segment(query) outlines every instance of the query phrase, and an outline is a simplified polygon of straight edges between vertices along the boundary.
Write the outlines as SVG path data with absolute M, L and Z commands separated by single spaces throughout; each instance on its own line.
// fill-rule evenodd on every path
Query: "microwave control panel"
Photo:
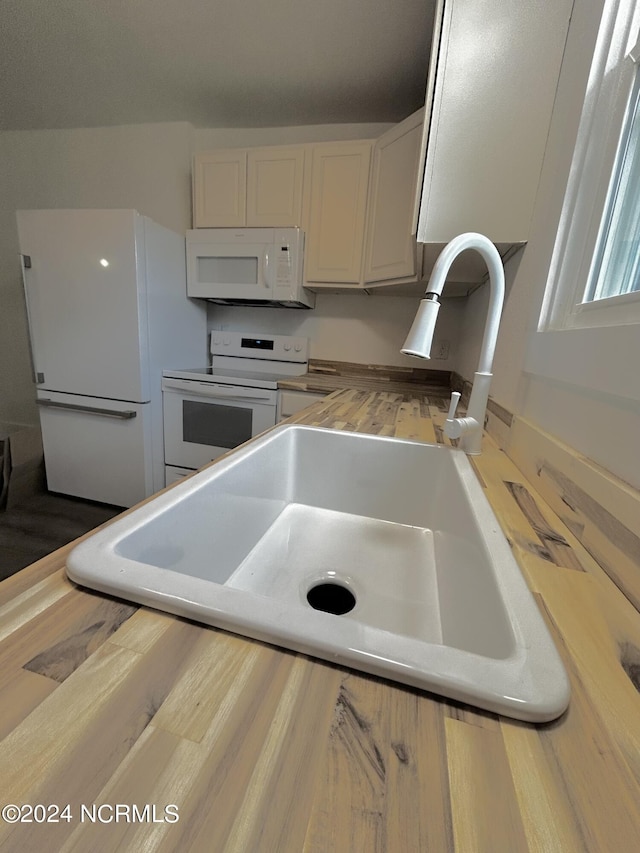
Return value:
M 282 243 L 277 246 L 276 275 L 276 286 L 294 284 L 294 277 L 295 273 L 293 266 L 290 247 L 288 243 Z

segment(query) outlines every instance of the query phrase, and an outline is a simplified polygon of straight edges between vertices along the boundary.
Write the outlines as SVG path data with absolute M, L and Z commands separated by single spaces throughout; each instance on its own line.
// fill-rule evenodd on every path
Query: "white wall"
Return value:
M 640 456 L 637 445 L 640 432 L 640 412 L 637 405 L 612 395 L 588 391 L 561 381 L 534 376 L 526 372 L 527 348 L 536 330 L 567 182 L 593 49 L 594 24 L 603 0 L 579 0 L 575 7 L 554 110 L 529 241 L 523 252 L 506 265 L 507 293 L 496 354 L 491 395 L 510 410 L 527 418 L 635 487 L 640 489 Z M 470 379 L 475 369 L 486 313 L 487 287 L 483 287 L 468 299 L 456 369 Z M 639 337 L 636 363 L 640 365 L 640 341 Z
M 0 136 L 0 420 L 16 423 L 38 423 L 28 348 L 15 213 L 16 209 L 47 208 L 134 208 L 182 234 L 190 222 L 190 158 L 193 130 L 188 123 L 163 124 L 89 129 L 4 132 Z
M 445 370 L 451 370 L 455 360 L 460 321 L 464 308 L 464 300 L 444 299 L 440 310 L 435 342 L 450 341 L 449 359 L 425 361 L 402 355 L 400 350 L 415 316 L 420 297 L 370 296 L 364 293 L 350 294 L 319 293 L 317 297 L 315 309 L 309 311 L 273 308 L 254 308 L 209 306 L 209 328 L 248 332 L 298 335 L 310 338 L 310 356 L 314 358 L 352 362 L 363 364 L 379 364 Z
M 186 122 L 86 129 L 0 132 L 0 422 L 24 424 L 38 423 L 28 348 L 15 213 L 16 209 L 45 208 L 133 208 L 181 234 L 191 226 L 191 155 L 196 150 L 226 146 L 246 146 L 375 137 L 388 128 L 388 124 L 347 125 L 282 128 L 196 130 Z M 259 331 L 276 326 L 285 333 L 301 323 L 313 339 L 313 356 L 371 363 L 407 363 L 397 352 L 400 339 L 410 324 L 418 297 L 368 297 L 364 294 L 341 296 L 322 295 L 318 298 L 318 308 L 294 319 L 297 312 L 266 309 L 255 322 L 260 324 Z M 248 308 L 231 309 L 227 322 L 245 328 Z M 450 363 L 436 362 L 433 366 L 448 368 Z M 454 342 L 455 328 L 446 333 Z

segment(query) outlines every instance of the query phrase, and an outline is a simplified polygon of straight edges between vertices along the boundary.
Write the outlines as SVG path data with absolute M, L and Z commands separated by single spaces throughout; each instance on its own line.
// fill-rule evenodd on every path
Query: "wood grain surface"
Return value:
M 633 488 L 558 440 L 547 434 L 526 420 L 518 417 L 514 419 L 508 445 L 509 454 L 569 529 L 606 571 L 613 581 L 640 611 L 640 494 Z
M 640 614 L 510 459 L 486 436 L 482 455 L 472 462 L 566 664 L 572 687 L 571 705 L 560 720 L 539 726 L 516 722 L 426 693 L 81 589 L 69 582 L 63 570 L 69 545 L 0 584 L 0 804 L 69 806 L 71 820 L 54 823 L 0 823 L 0 851 L 237 851 L 243 853 L 414 852 L 564 853 L 637 851 L 640 837 Z M 352 389 L 334 392 L 291 420 L 335 428 L 441 442 L 445 405 L 441 396 Z M 130 809 L 117 820 L 113 817 L 116 803 Z M 103 822 L 86 816 L 101 805 Z
M 308 372 L 300 376 L 294 376 L 278 381 L 278 387 L 284 389 L 323 393 L 328 394 L 337 390 L 388 391 L 399 394 L 427 394 L 432 393 L 442 396 L 449 396 L 451 371 L 378 365 L 369 365 L 314 359 L 310 359 Z

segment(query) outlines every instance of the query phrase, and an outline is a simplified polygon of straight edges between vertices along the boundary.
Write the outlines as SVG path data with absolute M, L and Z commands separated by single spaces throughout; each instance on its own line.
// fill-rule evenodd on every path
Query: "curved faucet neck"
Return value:
M 468 249 L 474 249 L 482 256 L 488 269 L 490 289 L 489 305 L 477 371 L 479 373 L 491 373 L 505 291 L 504 274 L 501 258 L 494 244 L 486 236 L 473 232 L 469 232 L 460 235 L 449 242 L 442 251 L 434 266 L 426 292 L 441 295 L 451 266 L 460 253 Z

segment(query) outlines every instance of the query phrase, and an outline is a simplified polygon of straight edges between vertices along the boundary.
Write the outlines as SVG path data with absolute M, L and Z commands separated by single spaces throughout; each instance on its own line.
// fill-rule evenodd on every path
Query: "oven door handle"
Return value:
M 234 399 L 240 401 L 246 401 L 273 402 L 273 391 L 221 385 L 213 383 L 163 378 L 163 388 L 170 390 L 180 390 L 196 396 L 224 399 Z

